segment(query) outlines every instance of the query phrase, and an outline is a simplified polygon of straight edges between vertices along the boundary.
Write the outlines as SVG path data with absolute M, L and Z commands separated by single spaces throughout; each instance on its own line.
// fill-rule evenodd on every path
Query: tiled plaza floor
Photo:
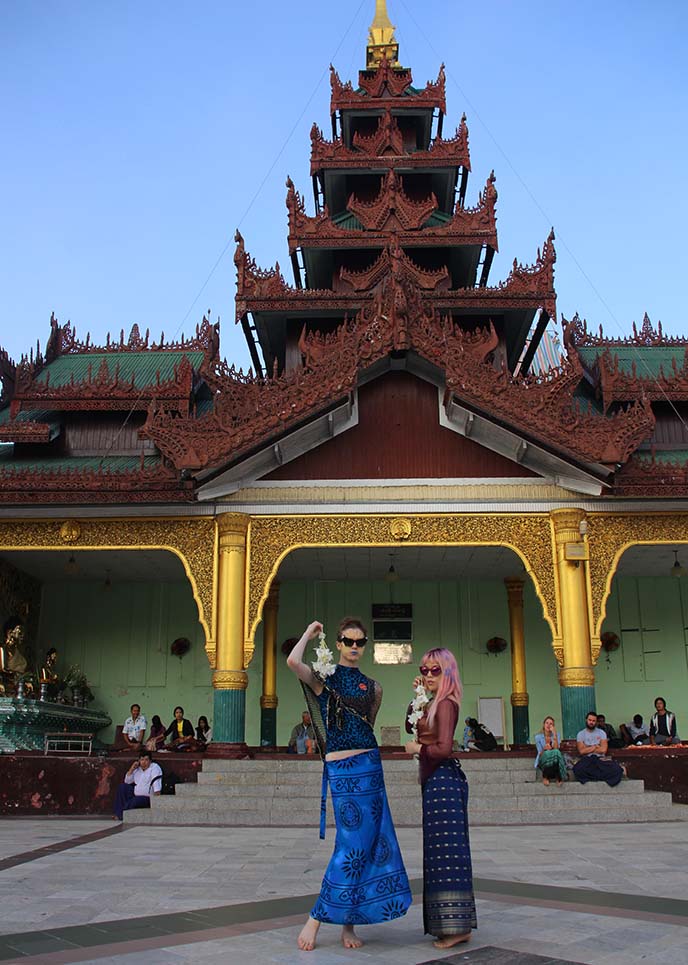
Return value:
M 330 855 L 334 834 L 320 842 L 316 829 L 196 828 L 130 828 L 117 834 L 115 822 L 95 820 L 4 819 L 0 823 L 0 961 L 48 965 L 73 962 L 167 965 L 186 962 L 249 965 L 301 963 L 332 965 L 353 960 L 404 965 L 442 961 L 465 965 L 541 965 L 568 962 L 613 965 L 688 963 L 688 824 L 475 828 L 472 834 L 479 926 L 469 945 L 440 954 L 422 932 L 422 912 L 418 897 L 405 919 L 359 929 L 366 946 L 357 951 L 342 949 L 335 926 L 322 926 L 318 949 L 312 953 L 298 952 L 294 942 Z M 421 888 L 421 831 L 399 829 L 399 838 L 415 892 Z

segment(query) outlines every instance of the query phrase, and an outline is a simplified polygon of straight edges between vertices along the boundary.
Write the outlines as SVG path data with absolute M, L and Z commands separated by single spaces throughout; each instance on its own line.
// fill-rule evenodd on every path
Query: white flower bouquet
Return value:
M 407 720 L 412 727 L 414 740 L 418 740 L 417 724 L 423 715 L 430 699 L 422 683 L 413 689 L 416 695 L 411 704 L 411 712 L 408 716 Z
M 324 632 L 320 632 L 318 636 L 318 646 L 314 648 L 317 659 L 311 665 L 314 672 L 323 680 L 333 674 L 336 670 L 336 665 L 333 660 L 333 654 L 326 644 Z

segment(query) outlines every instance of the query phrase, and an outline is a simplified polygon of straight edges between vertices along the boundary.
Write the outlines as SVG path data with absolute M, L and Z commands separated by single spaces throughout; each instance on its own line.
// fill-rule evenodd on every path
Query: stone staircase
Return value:
M 197 783 L 177 784 L 176 794 L 153 797 L 151 809 L 125 811 L 125 824 L 166 825 L 301 826 L 317 828 L 320 818 L 321 762 L 296 757 L 289 759 L 230 760 L 205 758 Z M 469 819 L 472 826 L 488 825 L 551 824 L 688 821 L 688 805 L 672 804 L 670 793 L 645 791 L 642 780 L 624 780 L 615 789 L 601 783 L 583 785 L 573 782 L 545 787 L 536 778 L 532 758 L 500 757 L 463 758 L 461 762 L 470 785 Z M 383 760 L 387 791 L 395 824 L 399 827 L 421 827 L 421 798 L 415 761 L 402 758 Z M 333 826 L 331 800 L 328 792 L 328 827 Z

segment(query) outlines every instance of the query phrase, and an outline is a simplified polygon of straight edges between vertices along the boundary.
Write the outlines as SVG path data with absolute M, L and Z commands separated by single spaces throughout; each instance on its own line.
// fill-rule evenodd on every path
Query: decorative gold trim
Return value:
M 60 537 L 64 542 L 71 543 L 75 542 L 78 540 L 81 533 L 81 528 L 79 524 L 76 520 L 69 520 L 64 522 L 60 528 Z
M 205 517 L 183 518 L 174 517 L 149 519 L 84 519 L 62 523 L 58 520 L 0 520 L 0 542 L 3 552 L 29 550 L 53 550 L 59 552 L 149 550 L 169 551 L 182 561 L 198 609 L 199 619 L 204 632 L 206 652 L 211 666 L 215 663 L 215 602 L 217 575 L 216 530 L 214 519 Z M 78 526 L 78 548 L 72 545 L 73 540 L 65 546 L 65 533 L 72 534 Z
M 613 580 L 621 557 L 626 550 L 635 545 L 647 545 L 668 544 L 674 546 L 688 543 L 688 513 L 648 513 L 635 515 L 588 514 L 589 525 L 587 538 L 590 546 L 590 561 L 588 565 L 594 631 L 593 640 L 593 659 L 597 660 L 601 649 L 600 636 Z
M 377 546 L 395 545 L 390 534 L 390 515 L 350 515 L 339 514 L 316 516 L 253 516 L 251 522 L 248 547 L 245 667 L 253 656 L 255 633 L 270 586 L 282 560 L 293 550 L 306 547 Z M 552 530 L 548 514 L 487 514 L 427 514 L 404 517 L 412 528 L 413 538 L 406 545 L 421 546 L 441 545 L 504 546 L 514 551 L 521 560 L 543 608 L 543 615 L 555 636 L 557 610 L 552 555 Z
M 278 697 L 275 695 L 264 695 L 260 697 L 260 707 L 263 709 L 276 709 L 278 706 Z
M 412 530 L 412 526 L 410 521 L 406 518 L 398 517 L 391 521 L 390 526 L 390 533 L 395 540 L 401 541 L 408 540 Z
M 215 670 L 212 679 L 213 688 L 219 690 L 246 690 L 248 685 L 248 674 L 244 671 Z
M 594 686 L 595 680 L 593 668 L 580 667 L 560 668 L 558 676 L 559 682 L 562 687 L 573 687 Z
M 529 693 L 511 693 L 511 705 L 515 707 L 527 707 L 529 704 Z

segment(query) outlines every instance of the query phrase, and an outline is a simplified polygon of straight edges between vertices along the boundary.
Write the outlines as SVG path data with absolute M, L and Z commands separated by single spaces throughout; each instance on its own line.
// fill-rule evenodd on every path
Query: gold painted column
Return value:
M 580 509 L 559 509 L 551 512 L 555 543 L 555 560 L 559 581 L 560 626 L 562 637 L 563 662 L 559 672 L 562 713 L 562 731 L 565 739 L 572 739 L 584 726 L 586 712 L 595 709 L 594 675 L 590 636 L 590 613 L 586 574 L 589 547 L 583 537 L 585 529 L 585 512 Z
M 278 700 L 276 691 L 277 687 L 277 628 L 279 605 L 279 583 L 273 582 L 263 609 L 263 670 L 262 693 L 260 700 L 261 714 L 261 746 L 276 747 L 276 723 Z
M 511 698 L 513 731 L 513 742 L 517 745 L 529 743 L 529 696 L 527 690 L 523 595 L 524 580 L 513 578 L 504 581 L 507 592 L 511 642 L 512 688 Z
M 213 739 L 211 746 L 216 753 L 219 745 L 243 744 L 245 739 L 245 700 L 248 678 L 244 666 L 244 618 L 246 578 L 246 542 L 250 517 L 244 514 L 226 513 L 217 517 L 219 547 L 216 669 L 213 675 L 214 698 Z

